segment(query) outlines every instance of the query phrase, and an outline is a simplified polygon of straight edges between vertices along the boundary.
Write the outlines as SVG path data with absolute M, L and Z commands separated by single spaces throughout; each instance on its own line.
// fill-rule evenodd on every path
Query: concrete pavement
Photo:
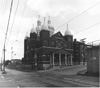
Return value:
M 6 76 L 9 74 L 2 74 L 2 71 L 0 71 L 0 87 L 19 87 L 17 83 L 12 79 L 6 79 Z
M 84 87 L 98 87 L 99 81 L 97 77 L 85 76 L 81 76 L 76 74 L 78 71 L 86 69 L 86 66 L 70 66 L 72 67 L 68 67 L 59 69 L 44 71 L 28 72 L 24 72 L 13 70 L 6 69 L 7 73 L 8 74 L 2 74 L 0 75 L 0 79 L 3 79 L 1 80 L 0 81 L 0 87 L 81 87 L 79 86 Z

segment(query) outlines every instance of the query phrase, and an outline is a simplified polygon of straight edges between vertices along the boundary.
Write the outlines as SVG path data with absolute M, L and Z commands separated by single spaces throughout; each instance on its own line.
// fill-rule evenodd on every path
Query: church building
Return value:
M 32 65 L 34 69 L 37 68 L 39 70 L 48 69 L 52 67 L 58 67 L 70 65 L 73 65 L 73 36 L 69 30 L 67 24 L 66 30 L 64 36 L 60 31 L 56 33 L 54 33 L 55 29 L 54 28 L 51 24 L 50 16 L 49 18 L 46 24 L 45 18 L 44 17 L 44 22 L 42 25 L 40 18 L 40 16 L 37 22 L 37 26 L 35 29 L 33 24 L 33 26 L 30 33 L 30 36 L 26 35 L 24 41 L 24 58 L 22 59 L 22 63 L 24 64 L 28 64 Z

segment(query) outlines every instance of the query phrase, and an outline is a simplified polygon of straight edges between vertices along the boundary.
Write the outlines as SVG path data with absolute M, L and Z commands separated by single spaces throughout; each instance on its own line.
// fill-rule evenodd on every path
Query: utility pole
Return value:
M 1 58 L 1 72 L 2 70 L 2 56 Z
M 99 44 L 99 64 L 100 62 L 100 42 Z M 100 64 L 99 65 L 100 67 Z
M 8 33 L 9 25 L 11 14 L 13 2 L 13 0 L 11 2 L 9 17 L 8 20 L 7 28 L 5 36 L 4 45 L 4 50 L 3 48 L 4 55 L 3 66 L 4 64 L 3 69 L 3 73 L 1 74 L 3 74 L 7 73 L 5 71 L 5 55 L 6 47 L 5 49 L 7 36 Z

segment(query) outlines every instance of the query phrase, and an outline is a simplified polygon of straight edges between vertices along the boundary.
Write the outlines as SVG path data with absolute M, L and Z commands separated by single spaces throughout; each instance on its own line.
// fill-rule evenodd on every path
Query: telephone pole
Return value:
M 4 45 L 4 49 L 3 50 L 4 54 L 3 67 L 3 73 L 1 74 L 5 74 L 6 73 L 5 70 L 5 55 L 6 47 L 5 49 L 7 36 L 8 33 L 9 25 L 11 14 L 13 2 L 13 0 L 11 2 L 9 17 L 8 20 L 7 28 L 5 36 Z

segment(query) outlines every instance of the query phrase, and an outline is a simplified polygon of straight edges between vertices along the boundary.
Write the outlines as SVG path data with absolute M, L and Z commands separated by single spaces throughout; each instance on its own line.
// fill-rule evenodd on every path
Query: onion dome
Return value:
M 48 26 L 48 27 L 50 30 L 54 30 L 54 28 L 51 24 L 50 17 L 49 15 Z
M 25 39 L 29 38 L 28 37 L 28 32 L 26 32 Z
M 37 26 L 40 26 L 41 25 L 40 16 L 39 14 L 38 17 Z
M 41 26 L 37 26 L 36 29 L 36 30 L 38 34 L 41 30 Z
M 36 30 L 36 31 L 39 36 L 39 32 L 41 31 L 41 25 L 40 16 L 39 14 L 38 18 Z
M 34 23 L 32 29 L 31 27 L 31 32 L 29 33 L 34 33 L 35 32 L 34 25 Z
M 65 31 L 65 35 L 63 36 L 70 35 L 72 36 L 71 32 L 68 30 L 68 23 L 67 26 L 67 30 Z
M 50 17 L 49 15 L 48 26 L 48 28 L 50 32 L 50 36 L 52 36 L 54 33 L 54 28 L 51 24 Z
M 45 16 L 44 18 L 44 22 L 42 26 L 41 27 L 42 30 L 48 30 L 48 27 L 45 22 Z

